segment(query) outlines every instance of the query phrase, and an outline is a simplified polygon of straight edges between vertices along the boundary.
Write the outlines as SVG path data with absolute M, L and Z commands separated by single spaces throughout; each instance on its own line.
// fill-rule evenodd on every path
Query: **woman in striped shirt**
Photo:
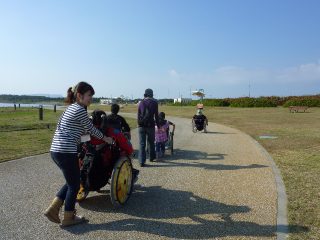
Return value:
M 61 223 L 62 226 L 67 226 L 85 222 L 84 218 L 76 215 L 75 206 L 76 198 L 80 185 L 80 173 L 78 159 L 77 148 L 81 140 L 81 136 L 85 134 L 89 134 L 108 143 L 112 143 L 112 138 L 104 136 L 102 132 L 95 128 L 90 120 L 86 109 L 90 104 L 93 96 L 95 92 L 92 86 L 85 82 L 78 83 L 74 89 L 70 88 L 69 87 L 66 102 L 71 105 L 67 108 L 59 119 L 50 150 L 51 156 L 53 160 L 61 170 L 67 183 L 62 187 L 45 213 L 49 220 L 56 223 L 60 223 L 59 211 L 65 201 L 65 206 L 64 217 Z

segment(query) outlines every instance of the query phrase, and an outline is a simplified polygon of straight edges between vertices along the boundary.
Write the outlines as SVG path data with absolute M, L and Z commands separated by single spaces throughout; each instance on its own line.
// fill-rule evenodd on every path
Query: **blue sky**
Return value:
M 66 89 L 80 81 L 86 81 L 92 84 L 96 91 L 96 96 L 115 96 L 142 97 L 145 88 L 153 88 L 157 98 L 184 96 L 189 97 L 191 89 L 204 88 L 208 97 L 232 97 L 247 96 L 250 82 L 252 96 L 271 95 L 300 95 L 320 93 L 320 0 L 299 1 L 295 0 L 254 0 L 213 0 L 189 1 L 185 0 L 87 1 L 0 1 L 0 94 L 31 94 L 44 93 L 65 95 Z

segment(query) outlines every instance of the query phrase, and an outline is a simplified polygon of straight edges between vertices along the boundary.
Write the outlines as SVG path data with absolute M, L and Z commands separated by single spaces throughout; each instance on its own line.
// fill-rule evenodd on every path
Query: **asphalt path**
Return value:
M 201 132 L 193 133 L 191 129 L 191 120 L 181 118 L 168 118 L 177 124 L 174 140 L 174 156 L 167 154 L 166 158 L 160 161 L 151 163 L 147 161 L 147 167 L 141 169 L 136 158 L 133 165 L 140 170 L 140 176 L 133 193 L 126 205 L 122 208 L 116 210 L 112 207 L 109 195 L 109 186 L 105 186 L 102 193 L 90 193 L 87 199 L 77 207 L 79 213 L 89 219 L 89 223 L 62 229 L 56 224 L 50 222 L 43 216 L 43 212 L 49 204 L 64 181 L 62 174 L 47 154 L 41 155 L 0 163 L 0 239 L 141 239 L 277 239 L 278 196 L 276 178 L 272 164 L 261 147 L 247 135 L 237 130 L 221 125 L 210 123 L 206 134 Z M 133 130 L 133 146 L 138 149 L 137 130 Z

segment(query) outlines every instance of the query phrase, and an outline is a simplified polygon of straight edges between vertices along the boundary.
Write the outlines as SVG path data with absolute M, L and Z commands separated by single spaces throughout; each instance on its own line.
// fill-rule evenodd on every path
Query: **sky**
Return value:
M 190 90 L 204 89 L 207 98 L 241 97 L 250 95 L 255 97 L 274 95 L 278 96 L 320 94 L 320 0 L 314 0 L 218 0 L 150 0 L 84 1 L 78 0 L 32 1 L 0 0 L 0 94 L 54 94 L 65 95 L 68 88 L 80 81 L 85 81 L 93 85 L 97 97 L 116 97 L 121 95 L 131 98 L 142 97 L 146 88 L 152 88 L 156 98 L 190 97 Z

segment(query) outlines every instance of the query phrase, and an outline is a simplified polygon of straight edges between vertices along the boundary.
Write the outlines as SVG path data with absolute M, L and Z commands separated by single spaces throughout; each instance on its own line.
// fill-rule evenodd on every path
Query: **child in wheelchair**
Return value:
M 81 151 L 79 155 L 80 161 L 80 180 L 81 184 L 79 193 L 80 195 L 85 191 L 99 191 L 101 187 L 106 185 L 111 175 L 115 161 L 122 156 L 127 156 L 130 158 L 134 151 L 131 143 L 123 133 L 119 129 L 112 127 L 115 123 L 107 119 L 105 111 L 95 110 L 91 115 L 92 122 L 97 127 L 107 136 L 114 138 L 114 144 L 110 145 L 107 145 L 99 139 L 92 137 L 89 142 L 82 144 Z M 136 182 L 139 171 L 133 168 L 133 182 Z
M 120 109 L 120 106 L 117 104 L 112 104 L 111 107 L 111 114 L 107 115 L 106 118 L 110 126 L 111 126 L 114 128 L 118 129 L 130 140 L 131 140 L 130 127 L 124 118 L 118 114 Z
M 92 121 L 94 125 L 100 128 L 105 135 L 113 138 L 115 142 L 115 145 L 119 147 L 120 152 L 124 155 L 131 156 L 133 152 L 133 148 L 131 143 L 130 141 L 120 129 L 116 127 L 118 124 L 117 119 L 112 118 L 108 118 L 105 112 L 100 110 L 94 110 L 92 113 Z M 91 141 L 93 143 L 96 145 L 103 144 L 103 142 L 93 137 Z
M 164 157 L 165 153 L 166 145 L 170 139 L 169 138 L 169 131 L 170 125 L 173 126 L 172 135 L 173 137 L 175 129 L 175 124 L 165 119 L 165 114 L 164 112 L 160 112 L 159 115 L 159 127 L 157 126 L 155 126 L 155 130 L 156 154 L 156 158 L 159 159 L 163 157 Z

